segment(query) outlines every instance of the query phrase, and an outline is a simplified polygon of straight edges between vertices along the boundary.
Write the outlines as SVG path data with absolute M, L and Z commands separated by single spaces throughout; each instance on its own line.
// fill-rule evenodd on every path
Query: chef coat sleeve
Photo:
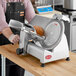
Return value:
M 0 1 L 0 32 L 5 28 L 9 27 L 8 26 L 7 22 L 6 21 L 4 10 L 1 3 L 1 0 Z
M 34 18 L 35 14 L 35 13 L 34 9 L 30 0 L 24 0 L 25 10 L 25 19 L 29 22 Z

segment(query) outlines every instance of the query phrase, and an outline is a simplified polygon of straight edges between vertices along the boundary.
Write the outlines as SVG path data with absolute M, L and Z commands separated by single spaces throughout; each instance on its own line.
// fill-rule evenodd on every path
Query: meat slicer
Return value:
M 29 24 L 25 24 L 15 20 L 10 20 L 10 24 L 9 22 L 10 27 L 14 28 L 18 30 L 20 30 L 20 37 L 19 48 L 16 50 L 18 55 L 25 55 L 29 54 L 39 59 L 41 63 L 41 66 L 43 67 L 45 66 L 45 62 L 46 63 L 62 59 L 64 59 L 64 58 L 68 61 L 70 60 L 69 55 L 69 51 L 68 46 L 67 39 L 64 32 L 65 30 L 63 21 L 61 16 L 59 15 L 54 15 L 53 18 L 48 18 L 41 16 L 36 15 Z M 34 30 L 33 25 L 37 25 L 42 27 L 43 28 L 45 32 L 45 36 L 41 36 L 37 35 L 35 29 Z

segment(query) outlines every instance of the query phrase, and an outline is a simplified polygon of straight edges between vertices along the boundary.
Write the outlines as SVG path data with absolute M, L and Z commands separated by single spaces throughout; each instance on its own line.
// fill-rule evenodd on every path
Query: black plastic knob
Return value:
M 19 55 L 23 53 L 23 49 L 18 48 L 17 50 L 16 48 L 16 54 Z
M 74 23 L 76 20 L 76 18 L 73 18 Z

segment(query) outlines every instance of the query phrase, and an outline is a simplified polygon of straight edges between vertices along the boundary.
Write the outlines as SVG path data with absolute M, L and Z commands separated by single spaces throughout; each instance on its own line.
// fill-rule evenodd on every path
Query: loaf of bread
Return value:
M 37 34 L 41 36 L 44 36 L 45 34 L 44 29 L 42 27 L 35 25 L 34 28 L 35 29 Z

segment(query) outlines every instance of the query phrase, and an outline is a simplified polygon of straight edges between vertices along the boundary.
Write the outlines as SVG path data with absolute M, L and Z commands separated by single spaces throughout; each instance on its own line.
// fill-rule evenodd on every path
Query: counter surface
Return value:
M 0 54 L 1 54 L 9 59 L 20 66 L 26 70 L 30 72 L 36 76 L 76 76 L 76 54 L 75 53 L 71 53 L 70 51 L 70 55 L 71 61 L 67 61 L 64 59 L 52 62 L 46 64 L 44 68 L 39 66 L 42 64 L 39 62 L 39 60 L 34 57 L 30 55 L 23 56 L 19 55 L 21 56 L 17 55 L 16 54 L 16 49 L 18 48 L 18 44 L 14 44 L 16 45 L 8 45 L 0 46 Z

